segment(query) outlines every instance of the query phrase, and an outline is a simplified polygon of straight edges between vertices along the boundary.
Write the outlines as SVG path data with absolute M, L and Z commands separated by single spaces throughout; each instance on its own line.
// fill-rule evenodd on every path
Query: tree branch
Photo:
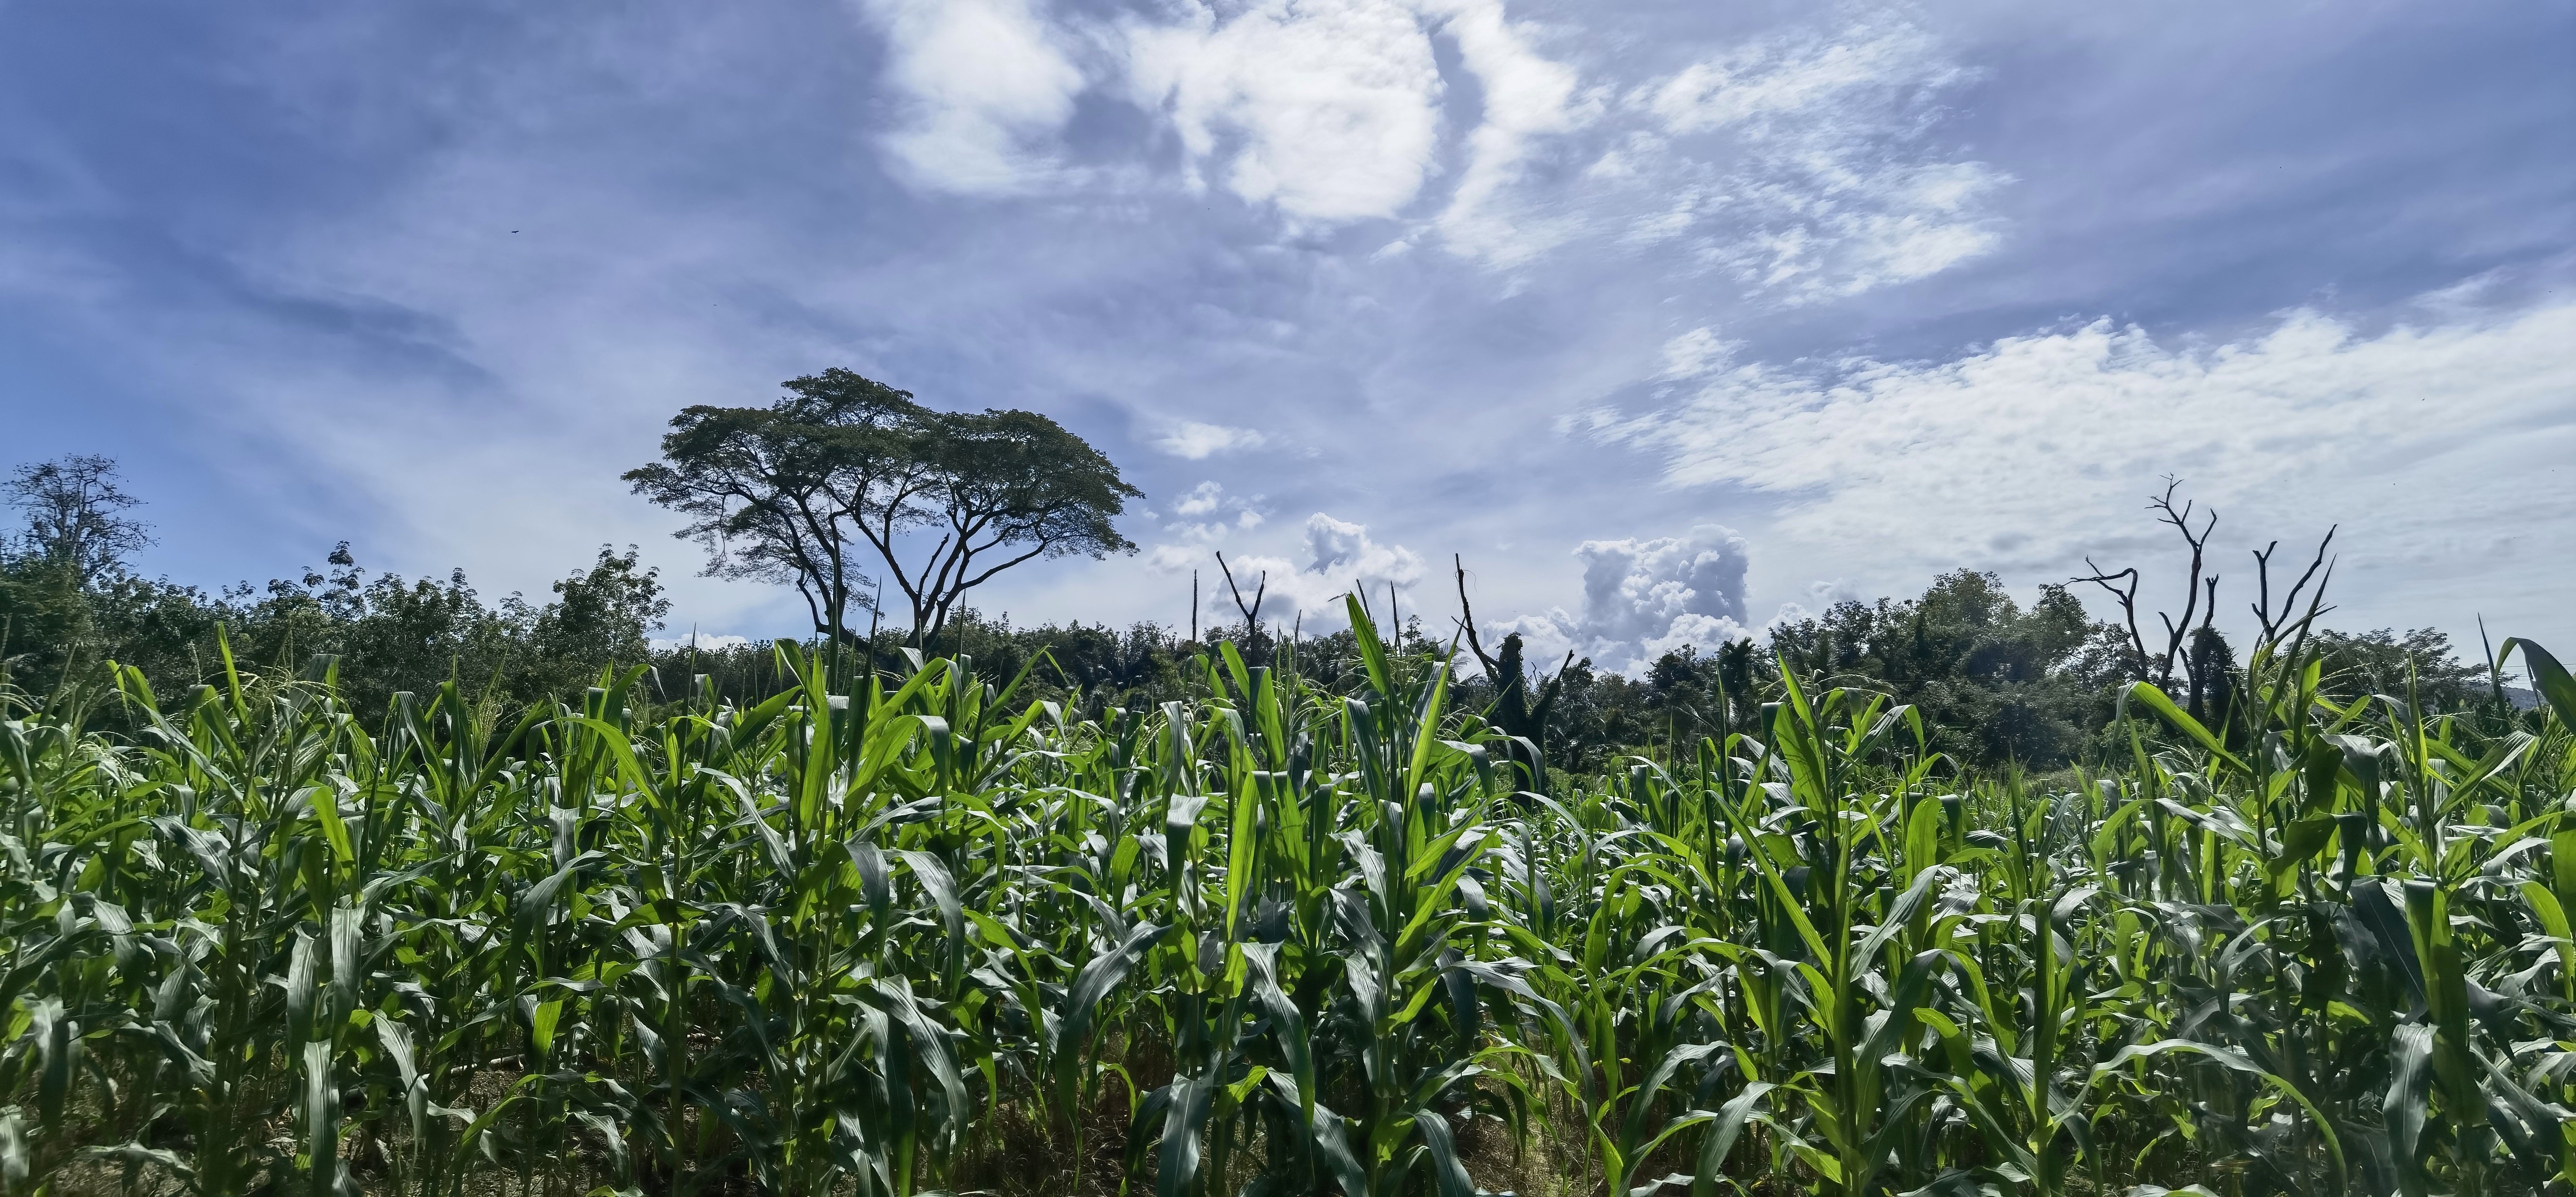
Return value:
M 1462 613 L 1462 618 L 1456 621 L 1464 631 L 1468 645 L 1490 678 L 1494 678 L 1497 686 L 1504 682 L 1497 676 L 1499 668 L 1495 660 L 1482 647 L 1475 625 L 1466 590 L 1466 577 L 1461 556 L 1453 553 L 1453 561 Z
M 1232 592 L 1235 603 L 1246 619 L 1246 645 L 1257 645 L 1258 635 L 1257 613 L 1266 594 L 1266 570 L 1261 574 L 1253 601 L 1248 607 L 1244 602 L 1239 587 L 1220 551 L 1215 556 Z

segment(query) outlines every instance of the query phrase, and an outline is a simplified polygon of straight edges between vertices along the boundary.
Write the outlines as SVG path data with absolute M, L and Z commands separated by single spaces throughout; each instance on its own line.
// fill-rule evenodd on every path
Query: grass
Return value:
M 301 679 L 242 676 L 162 700 L 129 670 L 113 695 L 65 695 L 0 722 L 1 1193 L 808 1194 L 1030 1193 L 1307 1194 L 2119 1193 L 2191 1186 L 2225 1194 L 2567 1192 L 2576 1065 L 2569 908 L 2576 903 L 2576 686 L 2537 646 L 2519 646 L 2554 710 L 2426 717 L 2401 694 L 2337 705 L 2297 644 L 2257 646 L 2222 727 L 2204 729 L 2149 687 L 2128 694 L 2129 760 L 2055 785 L 1956 778 L 1909 711 L 1863 691 L 1784 689 L 1763 730 L 1534 793 L 1474 712 L 1452 710 L 1440 662 L 1389 655 L 1354 604 L 1361 663 L 1342 678 L 1220 654 L 1200 663 L 1199 699 L 1081 720 L 950 659 L 837 692 L 826 661 L 786 661 L 798 685 L 747 708 L 714 695 L 639 710 L 632 676 L 509 721 L 446 691 L 397 697 L 378 734 L 339 701 L 327 668 Z M 102 702 L 136 735 L 90 730 Z

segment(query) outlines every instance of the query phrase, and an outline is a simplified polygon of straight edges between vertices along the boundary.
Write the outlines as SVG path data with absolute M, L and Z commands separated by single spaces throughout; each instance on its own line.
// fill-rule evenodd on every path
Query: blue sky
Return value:
M 415 574 L 462 566 L 487 594 L 542 589 L 605 543 L 639 543 L 675 587 L 677 631 L 792 632 L 792 597 L 694 576 L 698 554 L 618 482 L 683 403 L 766 403 L 781 378 L 845 365 L 944 405 L 1047 410 L 1109 452 L 1149 494 L 1125 524 L 1137 557 L 1024 568 L 982 600 L 1018 619 L 1187 619 L 1189 574 L 1219 548 L 1321 622 L 1354 578 L 1434 601 L 1455 552 L 1475 571 L 1480 615 L 1618 664 L 1849 595 L 1911 594 L 1945 568 L 1995 569 L 2024 592 L 2099 560 L 2171 570 L 2173 548 L 2141 509 L 2167 473 L 2223 512 L 2216 546 L 2229 610 L 2250 598 L 2249 548 L 2342 527 L 2337 621 L 2568 638 L 2576 487 L 2576 6 L 2555 2 L 1921 6 L 1389 0 L 512 4 L 42 5 L 0 6 L 0 458 L 101 451 L 121 458 L 161 535 L 145 566 L 202 584 L 291 573 L 348 538 L 365 564 Z

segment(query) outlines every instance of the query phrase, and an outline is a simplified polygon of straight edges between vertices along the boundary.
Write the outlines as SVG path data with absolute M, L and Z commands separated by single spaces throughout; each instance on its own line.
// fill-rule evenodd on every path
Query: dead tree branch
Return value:
M 1234 600 L 1246 621 L 1246 633 L 1245 642 L 1247 646 L 1256 645 L 1258 636 L 1258 613 L 1266 593 L 1266 570 L 1261 573 L 1253 600 L 1249 605 L 1245 603 L 1236 580 L 1220 551 L 1214 554 L 1227 581 Z
M 1466 576 L 1461 555 L 1453 554 L 1453 562 L 1462 614 L 1461 618 L 1454 621 L 1463 631 L 1468 645 L 1488 676 L 1498 687 L 1508 683 L 1499 676 L 1497 662 L 1482 646 L 1474 621 L 1466 589 Z
M 2133 670 L 2141 679 L 2149 673 L 2148 659 L 2140 629 L 2136 601 L 2141 576 L 2135 566 L 2114 572 L 2103 571 L 2088 555 L 2084 562 L 2095 571 L 2092 575 L 2071 580 L 2075 582 L 2091 582 L 2111 593 L 2120 604 L 2129 641 Z
M 2331 526 L 2321 541 L 2311 562 L 2283 597 L 2277 610 L 2272 606 L 2269 590 L 2269 563 L 2280 542 L 2274 541 L 2253 554 L 2258 564 L 2258 602 L 2252 606 L 2261 629 L 2263 644 L 2274 644 L 2283 638 L 2284 633 L 2294 630 L 2303 633 L 2308 623 L 2326 609 L 2319 606 L 2333 569 L 2327 555 L 2332 541 L 2339 527 Z M 2299 596 L 2313 578 L 2319 582 L 2307 613 L 2294 622 L 2291 617 L 2297 612 Z M 2325 577 L 2317 578 L 2322 568 Z
M 2121 607 L 2136 675 L 2166 689 L 2173 684 L 2177 662 L 2190 666 L 2188 647 L 2196 627 L 2213 628 L 2219 575 L 2207 571 L 2206 551 L 2217 521 L 2216 510 L 2201 512 L 2193 502 L 2173 503 L 2181 479 L 2167 475 L 2165 491 L 2147 504 L 2161 522 L 2177 529 L 2191 552 L 2185 606 L 2178 620 L 2168 612 L 2157 612 L 2166 634 L 2161 653 L 2150 653 L 2143 638 L 2137 600 L 2141 574 L 2135 567 L 2107 572 L 2087 557 L 2086 564 L 2094 573 L 2071 581 L 2095 583 L 2114 595 Z M 2205 516 L 2194 529 L 2195 516 Z

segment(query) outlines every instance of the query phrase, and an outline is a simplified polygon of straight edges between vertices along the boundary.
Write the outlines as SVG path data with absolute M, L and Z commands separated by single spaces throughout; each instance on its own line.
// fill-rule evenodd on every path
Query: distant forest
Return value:
M 367 571 L 346 543 L 300 576 L 209 589 L 137 573 L 132 559 L 151 539 L 108 459 L 81 457 L 18 467 L 7 485 L 17 524 L 0 542 L 0 684 L 28 700 L 100 686 L 108 660 L 138 667 L 163 696 L 222 677 L 224 651 L 243 669 L 302 674 L 329 660 L 355 710 L 384 711 L 398 692 L 426 693 L 453 681 L 466 699 L 497 712 L 566 699 L 634 669 L 648 703 L 707 684 L 737 701 L 770 694 L 784 684 L 778 644 L 671 645 L 663 584 L 633 549 L 605 548 L 538 597 L 485 598 L 459 570 L 439 579 Z M 1771 628 L 1767 640 L 1667 652 L 1633 679 L 1578 657 L 1569 663 L 1526 661 L 1518 637 L 1459 652 L 1459 702 L 1541 745 L 1551 768 L 1586 773 L 1627 752 L 1652 754 L 1751 725 L 1778 695 L 1782 663 L 1804 678 L 1881 690 L 1920 709 L 1941 749 L 1966 766 L 2055 769 L 2127 748 L 2106 738 L 2118 684 L 2154 679 L 2212 722 L 2223 722 L 2234 658 L 2226 637 L 2206 620 L 2160 657 L 2131 626 L 2091 619 L 2068 582 L 2043 586 L 2037 603 L 2021 606 L 1996 574 L 1959 568 L 1911 598 L 1842 602 L 1811 618 Z M 906 652 L 971 656 L 986 675 L 1024 676 L 1024 696 L 1128 710 L 1187 696 L 1201 674 L 1189 662 L 1219 641 L 1327 684 L 1357 668 L 1350 633 L 1287 638 L 1278 627 L 1240 623 L 1189 634 L 1157 623 L 1019 626 L 965 607 L 927 643 L 889 627 L 849 647 L 884 673 L 907 669 Z M 2318 631 L 2331 697 L 2412 693 L 2425 710 L 2449 710 L 2522 698 L 2437 630 Z M 1458 630 L 1455 606 L 1407 613 L 1400 644 L 1415 653 L 1452 652 Z

